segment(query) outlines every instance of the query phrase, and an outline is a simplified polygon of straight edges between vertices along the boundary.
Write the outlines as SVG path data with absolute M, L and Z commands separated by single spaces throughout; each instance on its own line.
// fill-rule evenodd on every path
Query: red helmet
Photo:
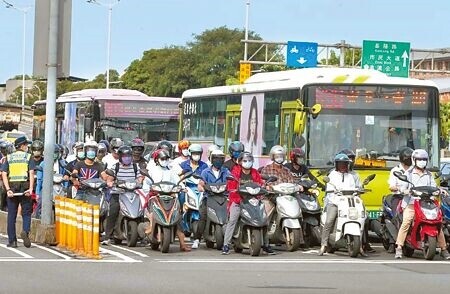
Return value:
M 155 163 L 158 164 L 158 159 L 165 158 L 170 158 L 170 156 L 169 152 L 165 149 L 158 149 L 153 152 L 152 156 Z
M 291 150 L 289 156 L 291 162 L 295 162 L 295 159 L 298 157 L 305 158 L 305 152 L 300 148 L 295 148 Z

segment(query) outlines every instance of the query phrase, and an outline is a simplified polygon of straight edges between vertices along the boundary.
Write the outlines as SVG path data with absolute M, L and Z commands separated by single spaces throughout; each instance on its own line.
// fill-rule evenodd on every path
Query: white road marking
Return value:
M 49 248 L 44 246 L 38 245 L 33 243 L 33 247 L 34 246 L 40 249 L 41 249 L 50 253 L 58 256 L 61 257 L 66 260 L 72 260 L 73 258 L 65 254 L 55 250 Z
M 33 259 L 33 257 L 15 248 L 7 247 L 7 245 L 1 244 L 0 243 L 0 247 L 4 248 L 13 252 L 17 254 L 22 256 L 23 258 L 32 259 Z
M 233 263 L 264 264 L 280 264 L 284 263 L 291 264 L 326 264 L 330 263 L 349 264 L 444 264 L 450 266 L 450 262 L 441 260 L 434 261 L 418 260 L 373 260 L 351 259 L 171 259 L 166 260 L 160 259 L 155 259 L 156 262 L 163 263 Z
M 101 247 L 100 250 L 101 253 L 106 253 L 117 257 L 123 260 L 123 261 L 130 262 L 142 262 L 141 260 L 137 260 L 127 256 L 121 253 L 107 249 L 103 247 Z
M 137 255 L 141 257 L 149 257 L 149 256 L 143 253 L 133 250 L 132 250 L 128 248 L 116 245 L 108 245 L 111 247 L 117 248 L 121 250 L 129 252 Z
M 0 262 L 70 262 L 91 263 L 131 263 L 142 262 L 140 261 L 136 261 L 130 262 L 132 261 L 118 260 L 105 260 L 101 259 L 97 260 L 91 259 L 73 259 L 69 260 L 63 259 L 35 259 L 15 258 L 0 258 Z

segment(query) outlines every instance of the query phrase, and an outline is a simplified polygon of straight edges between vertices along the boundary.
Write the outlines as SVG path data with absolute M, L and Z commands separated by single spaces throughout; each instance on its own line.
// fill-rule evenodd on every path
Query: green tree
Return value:
M 362 50 L 360 49 L 346 49 L 345 54 L 344 60 L 344 64 L 347 66 L 356 66 L 359 62 L 361 59 Z M 328 65 L 339 66 L 340 62 L 340 55 L 337 55 L 335 51 L 334 50 L 330 50 L 330 54 L 328 60 Z M 322 59 L 321 58 L 320 64 L 325 65 L 327 60 L 326 58 Z

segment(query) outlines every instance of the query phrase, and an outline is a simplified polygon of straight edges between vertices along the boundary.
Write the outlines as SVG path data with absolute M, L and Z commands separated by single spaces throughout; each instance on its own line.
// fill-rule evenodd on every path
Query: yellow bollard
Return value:
M 69 248 L 72 252 L 76 250 L 76 221 L 75 202 L 76 200 L 71 199 L 69 203 L 69 231 L 68 235 L 69 241 Z
M 93 238 L 93 206 L 89 204 L 87 204 L 86 214 L 86 218 L 87 222 L 86 221 L 87 241 L 87 248 L 85 248 L 85 252 L 87 257 L 93 257 L 93 246 L 92 248 L 93 242 L 92 244 Z
M 99 210 L 100 209 L 99 205 L 94 205 L 93 208 L 93 240 L 92 244 L 93 253 L 93 257 L 100 260 L 101 256 L 99 254 L 99 240 L 100 242 L 99 235 L 100 213 Z
M 83 202 L 81 201 L 77 201 L 76 206 L 76 212 L 77 228 L 76 233 L 77 245 L 76 252 L 79 254 L 83 254 L 84 252 L 83 233 L 83 219 L 82 208 Z
M 88 242 L 88 232 L 89 234 L 88 226 L 89 220 L 88 211 L 89 207 L 88 209 L 89 204 L 83 203 L 82 208 L 83 229 L 83 244 L 84 250 L 83 255 L 87 256 Z
M 60 227 L 61 225 L 60 232 L 60 241 L 58 245 L 59 248 L 64 248 L 67 246 L 66 239 L 67 234 L 66 219 L 66 213 L 67 205 L 66 207 L 67 199 L 68 198 L 62 198 L 60 201 L 59 205 L 60 209 Z
M 60 209 L 59 205 L 61 196 L 56 196 L 54 197 L 55 207 L 55 231 L 56 241 L 58 245 L 60 241 Z

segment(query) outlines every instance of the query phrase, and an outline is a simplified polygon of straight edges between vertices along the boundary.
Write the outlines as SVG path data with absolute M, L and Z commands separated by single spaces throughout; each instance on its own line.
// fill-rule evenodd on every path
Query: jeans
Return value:
M 119 195 L 120 194 L 111 194 L 111 197 L 109 203 L 109 209 L 108 214 L 106 218 L 105 239 L 105 240 L 114 238 L 113 237 L 114 231 L 118 217 L 120 212 Z
M 326 221 L 323 228 L 321 242 L 321 246 L 327 246 L 328 244 L 330 234 L 333 228 L 338 215 L 338 209 L 336 205 L 329 203 L 328 203 L 326 207 L 326 213 L 327 213 L 326 217 Z
M 7 205 L 8 209 L 7 222 L 7 231 L 9 244 L 17 240 L 16 233 L 16 221 L 18 210 L 19 203 L 22 208 L 22 213 L 23 229 L 26 233 L 30 233 L 31 220 L 32 206 L 32 202 L 31 197 L 27 196 L 16 196 L 12 197 L 7 197 Z

